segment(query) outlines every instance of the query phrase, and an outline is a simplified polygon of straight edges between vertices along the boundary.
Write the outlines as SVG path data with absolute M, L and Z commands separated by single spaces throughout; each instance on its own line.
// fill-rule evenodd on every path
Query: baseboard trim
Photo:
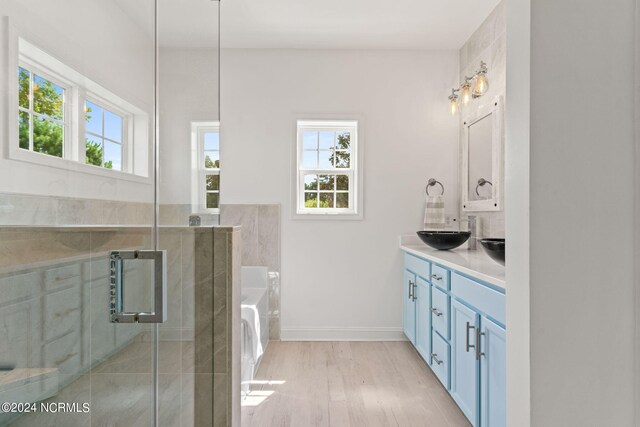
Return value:
M 374 328 L 351 327 L 347 328 L 281 328 L 281 340 L 284 341 L 407 341 L 401 328 L 380 327 Z

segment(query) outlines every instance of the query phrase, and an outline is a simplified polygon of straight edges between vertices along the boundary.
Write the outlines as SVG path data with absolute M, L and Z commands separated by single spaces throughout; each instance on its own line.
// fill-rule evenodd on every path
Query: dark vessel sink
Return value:
M 456 248 L 468 240 L 471 234 L 469 231 L 418 231 L 417 234 L 424 243 L 433 248 L 440 250 L 447 250 Z
M 504 266 L 505 264 L 505 239 L 488 238 L 490 239 L 481 239 L 480 242 L 484 249 L 487 254 L 495 261 Z

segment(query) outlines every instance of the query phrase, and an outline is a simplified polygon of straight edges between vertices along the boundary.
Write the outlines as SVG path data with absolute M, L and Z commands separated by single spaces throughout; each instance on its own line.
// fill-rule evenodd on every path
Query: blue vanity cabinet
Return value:
M 499 427 L 506 426 L 506 332 L 503 328 L 485 317 L 482 316 L 480 341 L 481 347 L 481 356 L 480 360 L 481 366 L 481 393 L 480 397 L 481 407 L 481 426 Z
M 431 286 L 429 282 L 418 276 L 417 275 L 416 280 L 415 312 L 416 325 L 415 342 L 415 347 L 425 361 L 430 362 L 431 342 L 431 291 Z
M 505 292 L 503 288 L 489 284 L 470 275 L 438 264 L 437 260 L 430 261 L 405 252 L 404 257 L 404 333 L 449 393 L 474 427 L 501 427 L 506 425 L 506 369 Z
M 404 270 L 403 291 L 403 330 L 405 335 L 410 342 L 415 345 L 416 320 L 415 316 L 416 310 L 415 297 L 414 297 L 416 289 L 416 275 L 408 270 Z
M 454 300 L 451 305 L 452 354 L 451 373 L 451 394 L 461 410 L 473 425 L 478 425 L 477 418 L 479 411 L 479 381 L 478 362 L 475 348 L 477 336 L 476 331 L 480 324 L 478 314 L 459 301 Z
M 426 319 L 427 313 L 430 309 L 430 285 L 428 278 L 431 272 L 431 263 L 423 259 L 408 254 L 404 254 L 403 295 L 403 329 L 404 333 L 410 342 L 416 347 L 423 357 L 428 357 L 430 349 L 430 319 Z

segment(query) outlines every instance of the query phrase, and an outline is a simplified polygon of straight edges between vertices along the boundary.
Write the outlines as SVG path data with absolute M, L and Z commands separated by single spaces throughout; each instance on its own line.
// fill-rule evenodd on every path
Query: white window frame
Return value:
M 206 208 L 206 195 L 210 192 L 206 188 L 206 177 L 209 175 L 220 175 L 221 168 L 205 168 L 204 141 L 204 134 L 214 132 L 220 133 L 220 123 L 216 121 L 210 121 L 202 122 L 191 122 L 192 144 L 192 198 L 192 212 L 219 214 L 219 208 Z M 221 187 L 218 190 L 218 206 L 220 206 Z M 221 140 L 218 151 L 220 154 L 221 148 Z
M 9 116 L 16 119 L 9 120 L 9 125 L 6 155 L 11 160 L 22 161 L 39 165 L 123 180 L 149 184 L 152 183 L 152 148 L 150 120 L 149 114 L 142 109 L 117 96 L 42 50 L 16 35 L 10 27 L 9 62 L 8 86 L 9 90 Z M 18 70 L 19 66 L 65 89 L 65 127 L 62 158 L 25 149 L 19 147 L 18 128 L 18 111 L 23 111 L 18 104 Z M 127 119 L 123 126 L 125 130 L 122 145 L 123 154 L 122 171 L 86 164 L 85 125 L 85 103 L 87 99 Z M 152 110 L 151 106 L 147 106 L 148 111 Z
M 295 165 L 295 184 L 293 205 L 294 205 L 294 219 L 362 219 L 362 204 L 361 143 L 360 120 L 297 120 L 296 124 Z M 304 147 L 303 136 L 305 132 L 320 132 L 322 131 L 347 132 L 351 133 L 350 148 L 350 168 L 306 168 L 303 163 Z M 305 175 L 349 175 L 349 208 L 305 208 L 305 188 L 304 179 Z
M 27 112 L 29 115 L 29 125 L 30 129 L 29 136 L 29 151 L 41 155 L 55 158 L 57 157 L 44 153 L 37 152 L 33 150 L 33 143 L 34 117 L 40 117 L 63 126 L 62 158 L 71 159 L 73 151 L 70 146 L 72 143 L 72 115 L 74 100 L 72 94 L 73 88 L 71 83 L 58 76 L 53 75 L 50 71 L 44 69 L 29 60 L 23 58 L 18 61 L 18 66 L 15 70 L 16 74 L 19 68 L 24 69 L 30 73 L 29 94 L 29 100 L 30 108 L 28 109 L 19 106 L 17 101 L 16 105 L 19 112 Z M 60 87 L 64 90 L 63 106 L 63 120 L 50 118 L 44 114 L 37 113 L 35 110 L 33 92 L 34 76 L 36 75 Z M 20 141 L 15 141 L 18 145 Z
M 86 130 L 86 120 L 82 120 L 82 126 L 83 130 L 82 137 L 84 143 L 86 134 L 90 134 L 111 142 L 121 145 L 121 157 L 122 171 L 130 170 L 129 165 L 131 159 L 129 146 L 131 145 L 131 131 L 130 127 L 132 123 L 132 115 L 126 111 L 92 93 L 86 93 L 82 105 L 85 106 L 88 101 L 118 116 L 122 119 L 122 139 L 120 143 L 104 136 L 104 116 L 103 119 L 103 135 L 97 135 Z M 105 169 L 104 166 L 88 165 Z M 104 144 L 103 146 L 103 164 L 104 162 Z M 86 164 L 86 152 L 83 156 Z M 86 142 L 83 147 L 86 151 Z

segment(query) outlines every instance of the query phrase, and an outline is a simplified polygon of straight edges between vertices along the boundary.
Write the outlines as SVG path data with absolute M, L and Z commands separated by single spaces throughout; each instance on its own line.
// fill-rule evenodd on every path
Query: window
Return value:
M 85 104 L 85 119 L 86 123 L 85 144 L 85 160 L 87 164 L 122 171 L 123 155 L 124 127 L 125 118 L 94 102 L 87 100 Z
M 297 214 L 357 215 L 359 211 L 358 206 L 359 178 L 357 174 L 357 121 L 298 121 L 297 150 Z
M 9 156 L 13 159 L 73 170 L 108 176 L 117 172 L 119 178 L 148 182 L 150 166 L 149 114 L 114 94 L 43 51 L 18 37 L 18 55 L 12 59 L 12 68 L 17 71 L 15 83 L 17 87 L 16 99 L 12 103 L 17 119 L 17 128 L 10 128 Z
M 193 157 L 197 166 L 193 168 L 195 172 L 192 186 L 193 188 L 192 194 L 193 204 L 196 211 L 216 213 L 219 211 L 220 195 L 220 135 L 218 122 L 194 122 L 192 125 L 192 132 L 194 156 Z
M 57 157 L 63 157 L 64 149 L 64 142 L 68 134 L 68 128 L 65 97 L 68 89 L 61 84 L 56 84 L 50 79 L 42 77 L 42 73 L 38 74 L 31 69 L 18 67 L 18 99 L 19 147 L 23 149 L 37 152 Z

